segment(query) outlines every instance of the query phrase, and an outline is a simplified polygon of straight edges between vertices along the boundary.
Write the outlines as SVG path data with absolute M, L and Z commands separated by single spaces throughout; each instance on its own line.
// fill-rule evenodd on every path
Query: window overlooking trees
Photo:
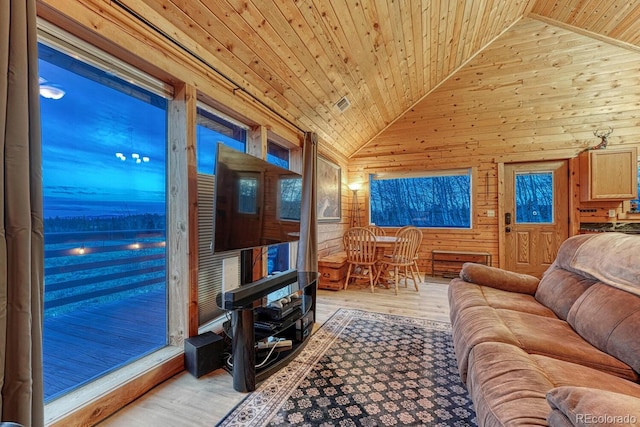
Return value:
M 267 274 L 271 274 L 277 271 L 285 271 L 289 268 L 289 243 L 285 243 L 277 245 L 268 246 L 267 269 Z M 289 169 L 290 163 L 290 151 L 287 149 L 269 140 L 267 146 L 267 161 L 285 169 Z M 281 212 L 289 212 L 289 210 L 282 210 L 282 203 L 286 202 L 286 198 L 299 182 L 292 180 L 280 183 L 281 197 Z M 296 216 L 296 213 L 288 213 L 284 216 Z M 299 220 L 299 210 L 297 216 Z
M 278 211 L 280 220 L 301 221 L 301 204 L 302 180 L 298 177 L 296 178 L 281 178 L 279 181 L 279 188 L 280 192 L 279 199 L 279 206 Z
M 516 173 L 515 178 L 515 197 L 516 223 L 554 223 L 553 213 L 554 211 L 553 194 L 553 172 L 540 172 L 528 173 Z
M 632 210 L 634 207 L 637 212 L 640 208 L 639 209 L 640 203 L 640 165 L 638 168 L 637 178 L 638 186 L 638 192 L 637 199 L 631 201 L 632 206 Z
M 386 227 L 398 227 L 409 225 L 420 227 L 471 228 L 471 172 L 468 168 L 464 170 L 446 171 L 438 173 L 387 175 L 370 175 L 370 213 L 371 223 Z

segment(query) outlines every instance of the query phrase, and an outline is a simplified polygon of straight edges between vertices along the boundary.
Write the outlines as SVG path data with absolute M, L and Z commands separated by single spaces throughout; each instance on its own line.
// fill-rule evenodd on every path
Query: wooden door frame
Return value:
M 577 157 L 568 159 L 566 158 L 559 158 L 555 159 L 551 158 L 540 160 L 540 162 L 559 161 L 566 161 L 568 169 L 568 201 L 567 212 L 569 221 L 568 228 L 568 235 L 569 237 L 578 233 L 579 225 L 579 191 L 578 181 L 579 173 L 579 166 Z M 536 163 L 536 161 L 525 161 L 501 162 L 497 163 L 498 193 L 498 255 L 499 259 L 498 264 L 498 268 L 505 268 L 505 262 L 506 256 L 505 247 L 506 239 L 504 215 L 505 213 L 505 164 L 526 163 Z

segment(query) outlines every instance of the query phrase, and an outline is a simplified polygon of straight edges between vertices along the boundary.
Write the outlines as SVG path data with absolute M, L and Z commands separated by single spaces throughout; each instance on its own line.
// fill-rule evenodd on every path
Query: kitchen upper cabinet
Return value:
M 609 149 L 591 150 L 580 153 L 579 157 L 580 169 L 580 191 L 581 201 L 631 200 L 637 198 L 637 178 L 638 164 L 636 147 L 620 149 Z

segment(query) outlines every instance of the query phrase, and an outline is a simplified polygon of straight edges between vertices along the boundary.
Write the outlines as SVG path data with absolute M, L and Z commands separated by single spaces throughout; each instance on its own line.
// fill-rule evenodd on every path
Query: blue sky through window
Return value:
M 53 63 L 39 60 L 40 77 L 66 91 L 65 96 L 57 100 L 41 98 L 42 131 L 43 163 L 43 177 L 45 204 L 45 217 L 64 217 L 153 213 L 165 215 L 165 170 L 166 100 L 141 89 L 130 87 L 128 94 L 69 71 Z M 52 58 L 52 50 L 40 44 L 41 56 Z M 138 97 L 152 102 L 132 102 L 132 94 Z M 75 61 L 74 68 L 87 68 L 88 66 Z M 134 153 L 139 155 L 140 163 L 131 157 Z M 103 72 L 103 81 L 112 78 Z M 65 56 L 64 61 L 68 63 L 74 60 Z M 125 159 L 118 158 L 117 153 L 121 153 Z
M 198 173 L 204 174 L 215 175 L 215 164 L 218 144 L 222 143 L 232 148 L 241 152 L 245 152 L 246 138 L 246 130 L 227 121 L 201 108 L 198 108 L 198 123 L 196 129 L 197 161 L 197 165 Z

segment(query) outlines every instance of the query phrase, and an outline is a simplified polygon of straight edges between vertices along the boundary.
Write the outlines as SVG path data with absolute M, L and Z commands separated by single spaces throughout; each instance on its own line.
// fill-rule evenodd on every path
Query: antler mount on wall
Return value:
M 613 128 L 609 126 L 608 130 L 600 130 L 598 129 L 593 132 L 595 136 L 601 139 L 601 142 L 597 145 L 589 149 L 594 150 L 603 149 L 607 147 L 608 142 L 608 138 L 611 133 L 613 133 Z

